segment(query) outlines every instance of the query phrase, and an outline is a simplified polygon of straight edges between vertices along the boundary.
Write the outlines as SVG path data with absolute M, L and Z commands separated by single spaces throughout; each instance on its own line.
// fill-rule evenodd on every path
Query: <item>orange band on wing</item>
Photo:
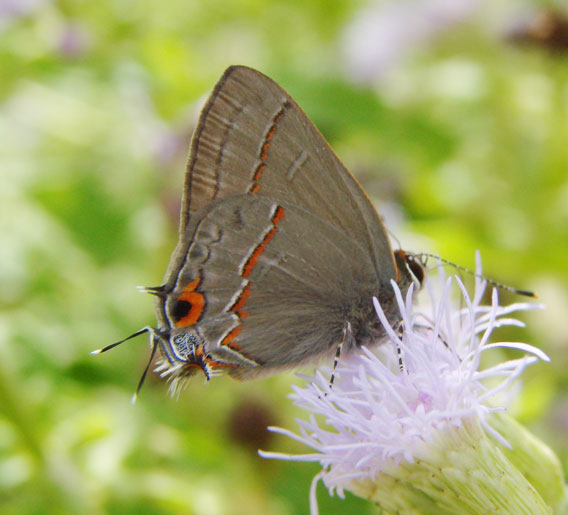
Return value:
M 240 351 L 241 349 L 239 345 L 234 341 L 242 331 L 242 327 L 240 325 L 236 327 L 225 336 L 221 342 L 221 345 L 225 345 L 232 349 L 236 351 Z
M 265 136 L 262 144 L 260 148 L 259 157 L 261 162 L 257 167 L 253 176 L 253 182 L 249 189 L 249 193 L 256 194 L 260 188 L 260 180 L 263 172 L 266 167 L 266 161 L 268 157 L 272 139 L 273 139 L 277 129 L 277 125 L 285 114 L 285 108 L 290 106 L 287 102 L 283 106 L 273 118 L 272 123 Z
M 271 220 L 273 227 L 265 236 L 260 244 L 256 246 L 254 250 L 247 260 L 243 268 L 242 276 L 246 278 L 250 275 L 254 266 L 272 238 L 277 231 L 277 224 L 283 219 L 285 211 L 282 207 L 278 206 Z
M 242 291 L 240 295 L 235 303 L 231 308 L 232 311 L 237 311 L 244 307 L 245 304 L 247 299 L 250 295 L 251 291 L 250 286 L 246 286 Z
M 260 157 L 262 161 L 266 160 L 268 156 L 268 151 L 271 143 L 270 143 L 276 132 L 278 122 L 279 122 L 284 115 L 284 109 L 282 108 L 276 115 L 273 120 L 273 123 L 266 135 L 264 140 L 264 144 L 262 145 L 261 150 Z
M 251 194 L 255 194 L 259 191 L 260 187 L 261 186 L 257 183 L 253 183 L 249 189 L 249 191 Z
M 263 145 L 261 151 L 260 158 L 264 161 L 267 159 L 268 155 L 268 150 L 270 146 L 270 141 L 266 141 Z
M 253 179 L 253 180 L 258 182 L 261 178 L 262 174 L 266 167 L 266 165 L 265 163 L 261 163 L 257 168 L 254 174 Z
M 254 266 L 258 260 L 260 256 L 265 250 L 268 243 L 272 238 L 276 232 L 276 228 L 275 227 L 269 231 L 263 240 L 255 249 L 248 259 L 243 269 L 242 276 L 246 278 L 250 275 Z
M 272 218 L 272 222 L 275 226 L 283 219 L 285 211 L 282 207 L 278 206 L 275 213 Z
M 206 369 L 207 366 L 213 368 L 211 369 L 226 367 L 235 367 L 238 365 L 226 363 L 216 360 L 204 352 L 203 348 L 199 347 L 195 349 L 193 359 L 194 357 L 194 361 L 188 362 L 183 365 L 186 367 L 195 367 L 199 368 L 204 371 L 205 375 L 209 378 L 209 375 Z

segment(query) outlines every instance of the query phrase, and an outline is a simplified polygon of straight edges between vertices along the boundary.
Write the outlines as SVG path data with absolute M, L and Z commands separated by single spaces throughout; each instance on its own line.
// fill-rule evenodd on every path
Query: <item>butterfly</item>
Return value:
M 383 222 L 366 194 L 296 102 L 277 83 L 261 73 L 245 66 L 231 66 L 224 72 L 204 106 L 192 139 L 184 186 L 178 242 L 161 286 L 145 289 L 156 297 L 157 328 L 146 327 L 125 339 L 94 352 L 103 352 L 145 332 L 150 332 L 152 355 L 140 382 L 139 389 L 157 351 L 159 357 L 156 371 L 171 380 L 172 390 L 177 391 L 193 373 L 202 371 L 208 379 L 224 371 L 236 379 L 250 379 L 307 363 L 323 356 L 332 356 L 381 341 L 386 334 L 374 310 L 372 298 L 377 297 L 392 326 L 401 324 L 391 281 L 396 281 L 403 295 L 414 281 L 420 287 L 425 275 L 424 263 L 414 254 L 392 249 Z

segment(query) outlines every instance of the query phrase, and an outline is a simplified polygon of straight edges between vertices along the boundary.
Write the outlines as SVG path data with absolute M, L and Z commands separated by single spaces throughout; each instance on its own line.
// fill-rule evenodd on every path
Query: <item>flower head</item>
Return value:
M 388 341 L 372 350 L 362 347 L 361 352 L 341 359 L 337 369 L 335 385 L 330 389 L 328 373 L 316 372 L 314 377 L 303 376 L 307 383 L 302 387 L 293 386 L 295 403 L 311 413 L 309 420 L 299 420 L 300 435 L 276 427 L 271 430 L 290 436 L 314 449 L 315 453 L 294 456 L 283 454 L 262 452 L 263 457 L 303 461 L 319 461 L 324 469 L 316 478 L 312 492 L 312 512 L 315 508 L 315 483 L 321 478 L 330 491 L 342 497 L 345 488 L 353 490 L 354 482 L 374 481 L 378 475 L 392 474 L 397 467 L 432 461 L 434 454 L 439 453 L 439 437 L 462 429 L 473 421 L 476 427 L 482 428 L 501 445 L 510 446 L 505 436 L 491 427 L 489 419 L 491 413 L 505 409 L 505 406 L 491 406 L 490 401 L 509 386 L 528 365 L 540 359 L 548 361 L 548 357 L 537 348 L 520 342 L 488 342 L 494 328 L 506 325 L 524 326 L 521 322 L 509 316 L 516 311 L 532 309 L 539 306 L 521 303 L 500 307 L 497 291 L 493 289 L 491 306 L 481 304 L 486 282 L 477 278 L 473 298 L 458 277 L 445 278 L 440 266 L 440 292 L 428 284 L 430 302 L 427 307 L 414 307 L 412 286 L 404 299 L 394 281 L 393 285 L 404 329 L 399 331 L 390 327 L 378 301 L 374 299 L 377 314 L 388 335 Z M 515 348 L 521 351 L 521 357 L 480 369 L 481 355 L 501 347 Z M 455 283 L 460 293 L 462 305 L 457 307 L 450 294 Z M 476 277 L 482 275 L 479 257 Z

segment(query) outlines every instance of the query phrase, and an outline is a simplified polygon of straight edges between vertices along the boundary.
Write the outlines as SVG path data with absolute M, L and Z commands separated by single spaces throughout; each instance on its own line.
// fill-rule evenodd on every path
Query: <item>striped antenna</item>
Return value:
M 145 327 L 123 339 L 119 341 L 109 345 L 103 348 L 95 350 L 90 352 L 90 354 L 94 355 L 103 353 L 125 342 L 142 334 L 146 332 L 153 332 L 153 328 Z
M 516 294 L 533 298 L 538 298 L 535 293 L 527 290 L 523 290 L 517 289 L 490 279 L 467 268 L 460 265 L 454 263 L 435 254 L 425 253 L 420 253 L 415 256 L 422 256 L 428 258 L 433 258 L 464 272 L 473 275 L 473 276 L 486 281 L 490 284 L 503 290 L 511 292 Z
M 131 403 L 134 404 L 143 385 L 157 350 L 158 343 L 155 337 L 156 333 L 155 329 L 149 327 L 145 327 L 131 335 L 119 341 L 102 348 L 90 352 L 90 354 L 95 355 L 100 354 L 112 349 L 121 344 L 146 332 L 150 333 L 152 340 L 152 349 L 150 357 L 143 373 L 140 379 L 136 390 L 131 399 Z

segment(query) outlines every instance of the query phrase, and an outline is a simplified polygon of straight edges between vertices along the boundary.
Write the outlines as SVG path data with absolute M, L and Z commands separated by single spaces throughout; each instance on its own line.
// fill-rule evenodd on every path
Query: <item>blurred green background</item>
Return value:
M 435 252 L 461 265 L 473 267 L 475 249 L 480 249 L 486 274 L 508 284 L 537 291 L 547 310 L 529 314 L 527 330 L 512 330 L 496 335 L 536 344 L 551 356 L 552 363 L 532 366 L 524 377 L 524 389 L 512 412 L 568 462 L 568 332 L 564 326 L 568 303 L 568 25 L 560 2 L 446 0 L 393 2 L 322 0 L 99 1 L 1 0 L 0 9 L 0 512 L 4 513 L 76 513 L 307 514 L 309 485 L 320 466 L 262 460 L 255 449 L 296 452 L 306 449 L 264 431 L 268 423 L 295 429 L 294 417 L 301 416 L 286 397 L 294 373 L 246 384 L 221 377 L 207 385 L 198 377 L 177 401 L 167 396 L 167 385 L 152 376 L 134 407 L 129 402 L 149 354 L 145 336 L 97 358 L 88 353 L 155 322 L 152 298 L 137 293 L 134 286 L 160 284 L 176 239 L 179 202 L 190 136 L 201 102 L 229 64 L 248 64 L 273 77 L 298 101 L 374 199 L 389 228 L 407 250 Z M 373 513 L 373 508 L 357 498 L 331 499 L 320 485 L 318 492 L 321 513 Z

